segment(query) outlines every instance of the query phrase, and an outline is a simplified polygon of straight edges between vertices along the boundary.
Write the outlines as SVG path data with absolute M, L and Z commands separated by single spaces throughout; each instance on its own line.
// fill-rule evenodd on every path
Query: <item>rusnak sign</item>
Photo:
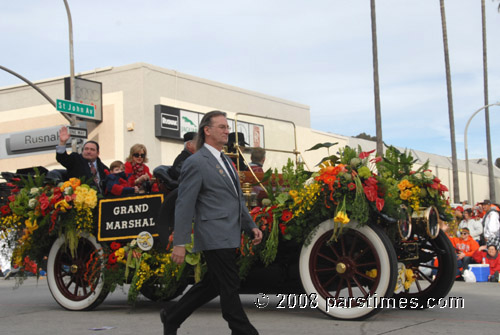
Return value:
M 158 217 L 163 199 L 163 194 L 152 194 L 150 195 L 136 196 L 124 198 L 103 199 L 99 203 L 98 236 L 98 241 L 110 241 L 136 238 L 141 232 L 146 231 L 155 237 L 159 236 L 157 218 Z
M 27 131 L 12 133 L 6 138 L 6 150 L 9 155 L 32 152 L 48 150 L 55 150 L 55 148 L 59 143 L 59 134 L 60 126 L 55 127 L 34 129 Z

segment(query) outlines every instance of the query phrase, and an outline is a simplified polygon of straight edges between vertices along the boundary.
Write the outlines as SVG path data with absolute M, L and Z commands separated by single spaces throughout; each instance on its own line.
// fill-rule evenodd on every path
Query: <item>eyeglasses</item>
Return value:
M 223 131 L 228 130 L 226 131 L 231 131 L 231 127 L 230 126 L 220 125 L 216 127 Z M 216 126 L 208 126 L 212 128 Z
M 146 156 L 146 154 L 143 154 L 135 153 L 134 152 L 133 157 L 140 158 L 138 157 L 145 158 Z

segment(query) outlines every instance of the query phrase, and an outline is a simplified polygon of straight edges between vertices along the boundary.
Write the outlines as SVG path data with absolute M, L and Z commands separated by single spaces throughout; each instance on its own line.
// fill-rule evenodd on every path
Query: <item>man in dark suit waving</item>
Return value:
M 185 161 L 181 171 L 179 191 L 176 207 L 172 260 L 180 265 L 185 259 L 185 245 L 191 242 L 192 223 L 194 214 L 194 251 L 202 251 L 208 266 L 208 271 L 202 280 L 191 288 L 169 311 L 161 310 L 161 317 L 164 327 L 164 334 L 175 334 L 182 323 L 194 310 L 220 295 L 222 314 L 233 334 L 258 334 L 257 330 L 250 323 L 242 307 L 238 292 L 240 283 L 236 261 L 236 248 L 240 247 L 241 229 L 254 238 L 252 243 L 257 244 L 262 241 L 262 233 L 253 221 L 246 208 L 236 171 L 227 156 L 220 152 L 228 140 L 229 128 L 225 113 L 218 111 L 211 111 L 204 116 L 199 126 L 197 142 L 197 152 Z
M 66 144 L 70 137 L 67 127 L 63 126 L 60 130 L 59 135 L 60 143 L 56 148 L 56 160 L 67 169 L 67 175 L 68 179 L 73 177 L 80 178 L 84 177 L 102 193 L 101 182 L 106 178 L 106 169 L 109 173 L 108 167 L 103 164 L 99 158 L 99 146 L 97 142 L 93 141 L 87 141 L 84 146 L 81 154 L 74 152 L 70 154 L 67 154 L 66 149 Z

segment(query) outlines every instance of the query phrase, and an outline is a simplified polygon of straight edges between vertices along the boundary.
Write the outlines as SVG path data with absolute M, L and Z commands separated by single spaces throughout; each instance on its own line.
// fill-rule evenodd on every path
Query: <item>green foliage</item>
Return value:
M 304 151 L 311 151 L 316 150 L 322 148 L 326 148 L 328 149 L 333 146 L 339 143 L 337 142 L 333 143 L 329 142 L 324 142 L 326 143 L 319 143 L 310 148 Z

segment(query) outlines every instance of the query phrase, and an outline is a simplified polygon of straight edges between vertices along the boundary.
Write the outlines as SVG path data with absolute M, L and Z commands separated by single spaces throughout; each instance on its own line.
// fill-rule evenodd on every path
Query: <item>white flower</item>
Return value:
M 431 171 L 427 170 L 423 172 L 425 177 L 431 179 L 435 178 L 434 177 L 434 176 Z
M 38 195 L 39 191 L 39 188 L 35 187 L 33 187 L 32 189 L 31 187 L 30 194 L 31 195 Z
M 32 198 L 33 199 L 29 199 L 28 207 L 33 209 L 34 208 L 35 208 L 37 202 L 36 199 Z

